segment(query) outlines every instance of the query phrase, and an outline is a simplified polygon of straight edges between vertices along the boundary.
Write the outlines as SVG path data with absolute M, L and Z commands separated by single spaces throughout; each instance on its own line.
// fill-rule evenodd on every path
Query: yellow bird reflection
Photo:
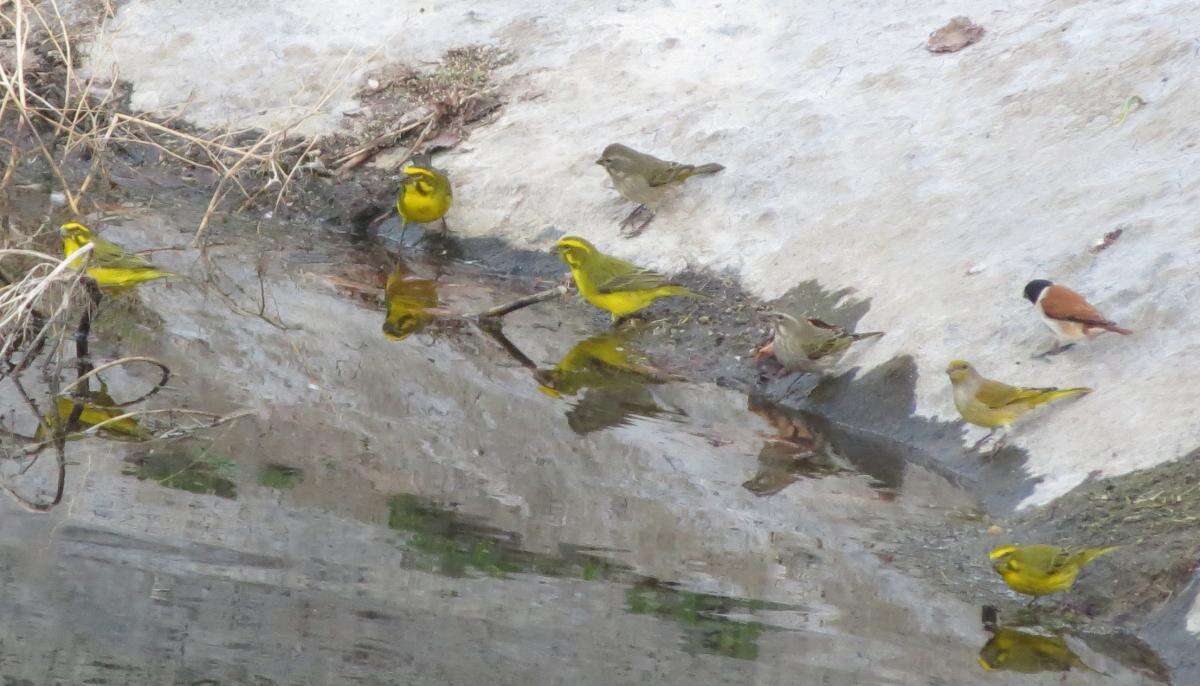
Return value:
M 1070 648 L 1062 637 L 1042 635 L 1006 627 L 998 627 L 979 653 L 978 662 L 986 671 L 1009 671 L 1028 674 L 1044 672 L 1065 672 L 1074 669 L 1096 673 L 1101 673 L 1085 664 Z
M 128 413 L 126 408 L 119 407 L 109 394 L 105 384 L 101 381 L 99 390 L 90 393 L 87 398 L 79 401 L 84 406 L 74 426 L 65 428 L 64 432 L 81 431 Z M 69 420 L 77 400 L 67 396 L 56 396 L 54 409 L 46 413 L 34 436 L 42 441 L 52 438 L 54 433 Z M 99 434 L 114 440 L 145 440 L 151 437 L 152 433 L 140 425 L 135 417 L 128 417 L 104 424 L 98 431 Z
M 660 406 L 649 389 L 649 385 L 674 380 L 672 376 L 638 360 L 621 332 L 610 332 L 585 339 L 575 345 L 552 369 L 536 369 L 535 374 L 543 392 L 554 397 L 572 396 L 584 392 L 567 415 L 568 423 L 577 433 L 583 434 L 609 427 L 628 424 L 629 416 L 654 417 L 664 413 L 675 413 Z
M 417 277 L 402 263 L 398 263 L 387 279 L 384 296 L 387 312 L 382 328 L 383 333 L 390 339 L 399 341 L 425 328 L 437 317 L 439 302 L 436 283 L 431 280 Z

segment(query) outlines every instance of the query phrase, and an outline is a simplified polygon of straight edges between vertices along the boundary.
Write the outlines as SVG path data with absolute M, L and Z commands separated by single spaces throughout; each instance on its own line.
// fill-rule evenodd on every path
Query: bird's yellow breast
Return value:
M 672 294 L 673 290 L 669 287 L 641 290 L 619 291 L 608 293 L 598 291 L 585 269 L 578 266 L 571 266 L 571 272 L 582 297 L 597 308 L 607 311 L 618 319 L 628 316 L 646 308 L 659 298 Z
M 955 403 L 962 417 L 971 424 L 988 428 L 997 428 L 1007 426 L 1013 423 L 1027 408 L 1014 406 L 1009 408 L 997 409 L 989 408 L 984 404 L 968 398 L 960 398 L 956 392 Z
M 1047 575 L 1033 570 L 1013 570 L 1003 569 L 998 571 L 1006 584 L 1015 591 L 1026 595 L 1039 596 L 1065 591 L 1071 588 L 1078 574 L 1078 567 L 1071 565 L 1066 565 L 1059 572 Z
M 397 201 L 397 211 L 406 222 L 427 223 L 435 221 L 443 217 L 451 205 L 452 197 L 448 181 L 433 172 L 415 167 L 409 167 L 404 171 L 412 177 L 401 186 Z

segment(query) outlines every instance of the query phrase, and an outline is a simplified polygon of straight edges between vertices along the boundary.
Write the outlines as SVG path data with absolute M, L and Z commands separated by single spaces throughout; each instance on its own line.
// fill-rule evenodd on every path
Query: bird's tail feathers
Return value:
M 1072 555 L 1072 561 L 1081 567 L 1086 565 L 1101 556 L 1119 549 L 1122 546 L 1109 546 L 1111 547 L 1084 549 Z
M 872 332 L 856 333 L 851 336 L 852 340 L 856 342 L 866 339 L 875 337 L 879 337 L 885 335 L 885 332 L 879 331 Z
M 1034 406 L 1054 402 L 1061 399 L 1085 395 L 1092 392 L 1093 389 L 1086 387 L 1075 387 L 1077 388 L 1059 389 L 1045 389 L 1042 395 L 1034 399 Z
M 692 174 L 701 175 L 713 174 L 721 171 L 724 169 L 723 165 L 716 163 L 708 163 L 693 167 Z
M 1109 322 L 1099 327 L 1105 330 L 1122 335 L 1129 335 L 1133 333 L 1133 331 L 1120 326 L 1114 323 Z
M 702 294 L 696 293 L 685 287 L 676 285 L 669 285 L 662 287 L 661 291 L 664 295 L 671 296 L 676 296 L 687 297 L 700 300 L 711 300 L 711 298 Z

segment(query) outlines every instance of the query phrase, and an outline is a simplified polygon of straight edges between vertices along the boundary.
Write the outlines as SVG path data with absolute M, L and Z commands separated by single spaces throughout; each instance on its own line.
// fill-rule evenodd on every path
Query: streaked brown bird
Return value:
M 843 356 L 852 344 L 861 340 L 882 336 L 884 332 L 851 333 L 840 327 L 815 318 L 799 318 L 785 312 L 771 312 L 769 316 L 774 328 L 774 337 L 771 343 L 760 350 L 759 355 L 773 354 L 786 371 L 824 374 L 830 371 Z
M 1029 282 L 1024 289 L 1024 295 L 1034 306 L 1045 325 L 1055 334 L 1058 344 L 1042 355 L 1058 353 L 1072 346 L 1076 341 L 1108 331 L 1128 336 L 1132 331 L 1118 325 L 1103 315 L 1080 294 L 1062 285 L 1043 279 L 1038 279 Z
M 607 145 L 597 163 L 606 169 L 619 195 L 638 205 L 621 224 L 623 234 L 627 237 L 633 237 L 641 233 L 654 217 L 658 205 L 670 189 L 677 187 L 692 176 L 714 174 L 725 168 L 717 163 L 694 165 L 664 160 L 638 151 L 619 143 Z M 641 213 L 648 213 L 647 217 L 634 228 L 634 218 Z

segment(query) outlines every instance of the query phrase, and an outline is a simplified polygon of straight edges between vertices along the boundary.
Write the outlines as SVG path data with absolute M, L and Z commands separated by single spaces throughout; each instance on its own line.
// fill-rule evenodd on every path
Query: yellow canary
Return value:
M 439 306 L 436 284 L 430 280 L 413 277 L 406 267 L 400 262 L 389 276 L 385 288 L 385 301 L 387 312 L 382 328 L 384 335 L 393 340 L 402 340 L 429 325 L 435 318 L 435 313 L 430 310 Z
M 82 411 L 78 418 L 76 427 L 66 427 L 66 432 L 85 429 L 128 413 L 126 409 L 120 408 L 108 393 L 105 384 L 101 383 L 99 390 L 91 393 L 86 400 L 80 400 Z M 51 437 L 45 434 L 48 426 L 53 432 L 70 418 L 77 400 L 66 396 L 56 396 L 54 410 L 48 412 L 35 432 L 35 436 L 41 441 Z M 151 437 L 151 432 L 141 426 L 134 417 L 128 417 L 104 424 L 97 432 L 107 437 L 118 440 L 125 439 L 144 440 Z
M 90 229 L 76 222 L 68 222 L 59 229 L 63 241 L 64 257 L 68 257 L 87 244 L 93 245 L 90 256 L 85 258 L 87 265 L 86 273 L 104 290 L 118 291 L 146 282 L 174 275 L 156 267 L 147 260 L 95 235 Z M 78 269 L 83 265 L 83 261 L 77 259 L 70 267 Z
M 452 204 L 452 190 L 450 181 L 446 175 L 432 166 L 430 156 L 426 154 L 418 154 L 404 167 L 398 194 L 396 208 L 405 223 L 405 232 L 409 223 L 419 223 L 423 224 L 441 220 L 443 230 L 447 229 L 444 216 Z M 401 243 L 404 235 L 402 230 Z
M 833 367 L 853 343 L 868 338 L 882 336 L 885 332 L 849 333 L 840 327 L 812 318 L 798 318 L 784 312 L 772 312 L 771 316 L 774 329 L 774 337 L 770 346 L 777 360 L 789 372 L 811 372 L 822 373 Z
M 991 551 L 988 556 L 993 562 L 993 568 L 1004 580 L 1008 586 L 1016 592 L 1036 598 L 1040 596 L 1070 590 L 1081 569 L 1095 559 L 1118 548 L 1112 547 L 1071 550 L 1045 544 L 1000 546 Z
M 1036 407 L 1065 398 L 1084 395 L 1091 392 L 1091 388 L 1081 387 L 1064 389 L 1016 387 L 983 377 L 967 361 L 955 360 L 950 363 L 946 371 L 952 384 L 955 405 L 961 416 L 969 423 L 992 429 L 984 439 L 997 429 L 1008 426 Z
M 1101 673 L 1087 665 L 1070 649 L 1063 638 L 1058 636 L 1047 636 L 1005 627 L 995 629 L 992 636 L 979 652 L 978 662 L 986 671 L 1009 671 L 1028 674 L 1047 672 L 1065 672 L 1073 668 L 1085 671 Z
M 648 211 L 649 215 L 638 227 L 626 235 L 635 235 L 645 228 L 653 218 L 657 206 L 669 189 L 676 187 L 692 176 L 711 174 L 721 171 L 724 166 L 714 163 L 695 165 L 667 161 L 635 150 L 619 143 L 613 143 L 606 147 L 597 161 L 608 173 L 618 193 L 626 199 L 637 204 L 637 208 L 623 221 L 622 226 L 630 226 L 634 218 L 639 212 Z
M 554 249 L 568 266 L 581 295 L 591 304 L 610 313 L 615 323 L 647 307 L 659 298 L 677 296 L 698 298 L 702 297 L 681 286 L 670 284 L 664 275 L 603 254 L 585 239 L 569 235 L 559 240 Z

